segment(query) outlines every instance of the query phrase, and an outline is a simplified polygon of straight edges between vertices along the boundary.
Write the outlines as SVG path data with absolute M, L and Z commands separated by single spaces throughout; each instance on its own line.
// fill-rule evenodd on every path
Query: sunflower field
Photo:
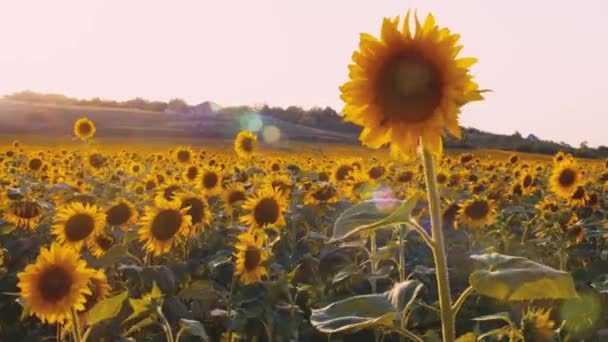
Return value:
M 404 20 L 384 18 L 379 39 L 365 33 L 349 67 L 349 80 L 339 89 L 345 105 L 344 120 L 362 126 L 361 143 L 373 149 L 388 145 L 390 153 L 354 146 L 325 146 L 322 153 L 277 151 L 258 143 L 255 133 L 242 130 L 231 142 L 231 148 L 190 144 L 149 147 L 145 143 L 108 146 L 96 139 L 96 124 L 85 117 L 75 121 L 73 143 L 52 147 L 20 141 L 5 142 L 0 149 L 0 341 L 462 341 L 608 341 L 608 161 L 580 160 L 563 153 L 545 158 L 536 155 L 442 151 L 443 131 L 459 136 L 458 116 L 467 103 L 484 99 L 470 72 L 475 58 L 459 58 L 458 35 L 438 26 L 431 14 L 422 21 L 408 12 Z

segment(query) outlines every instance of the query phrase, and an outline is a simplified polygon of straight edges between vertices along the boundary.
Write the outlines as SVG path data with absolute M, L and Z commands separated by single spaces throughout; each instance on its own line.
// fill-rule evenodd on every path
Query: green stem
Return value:
M 422 145 L 422 155 L 429 206 L 429 210 L 431 218 L 432 234 L 432 238 L 434 242 L 433 255 L 436 269 L 436 273 L 442 328 L 443 342 L 451 342 L 455 341 L 455 327 L 454 316 L 452 310 L 451 295 L 449 282 L 449 278 L 441 218 L 440 198 L 436 182 L 436 175 L 433 155 Z
M 394 327 L 394 331 L 398 333 L 402 336 L 406 337 L 413 341 L 419 342 L 423 342 L 424 340 L 416 335 L 410 331 L 399 327 L 396 327 L 395 329 Z
M 232 303 L 234 290 L 237 277 L 236 278 L 233 271 L 233 273 L 230 288 L 230 292 L 229 294 L 227 310 L 228 318 L 229 321 L 231 320 Z M 228 342 L 232 341 L 232 336 L 233 332 L 231 328 L 230 321 L 229 323 L 228 330 Z
M 463 291 L 452 307 L 452 310 L 454 318 L 456 317 L 459 311 L 466 300 L 471 293 L 474 292 L 474 288 L 470 286 Z
M 399 239 L 398 243 L 399 257 L 399 281 L 401 282 L 405 281 L 406 277 L 405 270 L 405 259 L 404 242 L 404 238 L 405 232 L 406 230 L 404 225 L 398 225 L 398 233 Z
M 162 311 L 162 307 L 161 306 L 157 306 L 157 312 L 162 323 L 163 329 L 166 335 L 167 339 L 168 342 L 174 342 L 174 340 L 170 324 L 169 323 L 164 315 Z
M 82 342 L 82 336 L 80 328 L 80 325 L 77 313 L 76 312 L 72 307 L 71 312 L 72 326 L 73 330 L 74 338 L 76 342 Z
M 377 264 L 376 262 L 377 254 L 376 234 L 373 230 L 370 235 L 370 256 L 371 272 L 373 276 L 371 280 L 370 281 L 372 289 L 372 293 L 376 293 L 377 289 L 377 284 L 375 276 L 375 274 L 377 271 Z

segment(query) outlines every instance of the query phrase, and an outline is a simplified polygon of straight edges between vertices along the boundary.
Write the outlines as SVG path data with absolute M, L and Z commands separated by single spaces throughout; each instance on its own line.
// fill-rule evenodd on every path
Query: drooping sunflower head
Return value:
M 481 228 L 494 222 L 495 216 L 495 206 L 493 202 L 487 199 L 478 196 L 475 196 L 461 204 L 461 207 L 458 211 L 458 221 L 459 221 L 466 226 L 472 228 Z
M 550 314 L 551 310 L 545 310 L 541 308 L 536 309 L 534 308 L 529 308 L 524 314 L 521 320 L 521 327 L 525 341 L 531 341 L 546 342 L 553 341 L 555 322 L 550 319 Z
M 104 226 L 106 218 L 104 213 L 98 209 L 95 205 L 90 205 L 79 202 L 71 202 L 59 209 L 56 215 L 52 231 L 56 237 L 57 241 L 68 246 L 78 250 L 87 242 L 97 236 Z
M 106 217 L 106 222 L 111 226 L 121 226 L 125 228 L 137 222 L 138 212 L 134 205 L 129 201 L 125 199 L 120 199 L 115 201 L 113 205 L 105 211 Z
M 219 194 L 222 190 L 223 175 L 220 170 L 216 167 L 209 167 L 200 171 L 200 173 L 196 181 L 196 185 L 200 191 L 208 196 L 214 196 Z
M 84 141 L 85 141 L 93 137 L 96 131 L 96 127 L 92 121 L 85 117 L 84 117 L 77 120 L 74 125 L 74 134 L 79 138 Z
M 4 219 L 18 227 L 29 229 L 36 229 L 38 223 L 45 212 L 43 206 L 36 201 L 28 200 L 23 200 L 10 203 L 10 204 L 4 214 Z
M 104 255 L 115 243 L 115 239 L 110 235 L 103 233 L 97 235 L 91 239 L 87 241 L 87 246 L 93 255 L 98 258 Z
M 105 273 L 101 270 L 95 270 L 89 281 L 89 286 L 91 293 L 85 295 L 86 301 L 84 305 L 84 309 L 80 312 L 86 313 L 98 303 L 105 299 L 110 294 L 111 288 L 109 284 Z
M 580 185 L 579 185 L 572 194 L 570 198 L 568 200 L 568 204 L 574 207 L 582 207 L 586 206 L 589 196 L 584 186 Z
M 253 284 L 259 280 L 264 276 L 268 274 L 267 270 L 264 264 L 267 260 L 269 256 L 269 253 L 263 249 L 264 237 L 262 234 L 243 233 L 238 236 L 239 241 L 234 247 L 238 250 L 234 255 L 236 259 L 235 271 L 235 275 L 238 276 L 245 285 Z
M 283 213 L 287 210 L 287 200 L 281 192 L 270 186 L 265 186 L 255 194 L 249 196 L 243 205 L 243 209 L 247 211 L 247 215 L 241 217 L 241 221 L 247 224 L 253 229 L 269 226 L 281 227 L 285 225 L 285 221 Z
M 337 188 L 332 184 L 328 182 L 321 182 L 313 185 L 307 192 L 304 197 L 304 205 L 317 206 L 323 204 L 327 204 L 336 203 L 340 198 L 339 193 Z
M 201 196 L 197 196 L 191 193 L 186 193 L 181 196 L 181 209 L 187 209 L 186 214 L 187 215 L 191 216 L 191 222 L 192 226 L 201 227 L 206 225 L 210 223 L 212 215 L 207 200 Z
M 27 266 L 24 271 L 17 275 L 19 281 L 17 285 L 21 291 L 21 296 L 25 303 L 26 309 L 32 315 L 36 315 L 42 322 L 47 323 L 63 322 L 69 315 L 72 309 L 79 311 L 85 309 L 86 295 L 90 295 L 91 291 L 88 285 L 89 281 L 94 274 L 94 270 L 87 268 L 85 262 L 79 259 L 78 253 L 72 249 L 63 247 L 53 243 L 49 249 L 42 248 L 39 255 L 34 263 Z
M 456 58 L 461 47 L 458 43 L 459 36 L 450 32 L 448 28 L 439 28 L 435 23 L 434 17 L 429 14 L 422 26 L 415 15 L 415 26 L 413 31 L 410 26 L 410 15 L 408 11 L 401 28 L 399 17 L 394 19 L 384 18 L 380 38 L 361 33 L 359 51 L 355 51 L 352 57 L 354 63 L 349 66 L 349 81 L 341 87 L 341 97 L 345 103 L 345 120 L 364 127 L 360 139 L 365 145 L 376 148 L 390 141 L 393 154 L 409 157 L 414 156 L 420 137 L 431 151 L 439 154 L 442 149 L 441 134 L 446 127 L 454 136 L 460 137 L 458 118 L 461 106 L 470 101 L 481 99 L 477 84 L 473 81 L 469 69 L 477 60 L 473 58 Z
M 254 155 L 257 145 L 257 136 L 249 131 L 240 131 L 234 141 L 234 147 L 237 154 L 239 158 L 246 159 L 250 159 Z
M 188 208 L 182 208 L 179 197 L 171 201 L 159 200 L 155 201 L 155 206 L 147 208 L 145 213 L 141 220 L 142 226 L 139 231 L 139 238 L 143 243 L 146 250 L 156 255 L 160 255 L 169 251 L 177 239 L 188 234 L 192 221 L 191 215 L 187 215 Z
M 555 165 L 550 176 L 549 183 L 551 190 L 559 196 L 566 199 L 570 198 L 580 185 L 584 184 L 584 178 L 578 166 L 573 160 L 565 160 Z

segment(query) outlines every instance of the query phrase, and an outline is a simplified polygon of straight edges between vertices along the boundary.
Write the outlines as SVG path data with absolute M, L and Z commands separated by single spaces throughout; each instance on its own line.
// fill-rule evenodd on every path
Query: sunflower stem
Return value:
M 398 230 L 398 234 L 399 242 L 398 240 L 399 262 L 399 281 L 401 282 L 405 281 L 406 277 L 405 270 L 405 257 L 404 242 L 404 238 L 406 231 L 406 227 L 403 225 L 399 225 L 397 226 Z
M 76 311 L 73 307 L 71 310 L 72 327 L 73 329 L 74 338 L 76 342 L 83 342 L 80 327 L 80 323 Z
M 230 290 L 228 301 L 227 311 L 229 323 L 228 328 L 228 341 L 232 341 L 232 335 L 233 333 L 230 322 L 232 315 L 232 304 L 235 285 L 237 277 L 236 278 L 233 271 L 233 273 L 231 281 Z
M 164 315 L 162 311 L 162 307 L 160 305 L 156 308 L 160 319 L 162 323 L 163 329 L 167 338 L 167 342 L 174 342 L 174 340 L 171 327 L 168 321 Z
M 440 312 L 442 327 L 443 342 L 451 342 L 455 341 L 455 326 L 450 289 L 448 268 L 445 247 L 441 218 L 440 205 L 440 199 L 436 181 L 435 162 L 432 154 L 425 147 L 423 142 L 422 147 L 422 159 L 424 170 L 425 180 L 431 221 L 432 239 L 434 243 L 432 249 L 434 261 L 436 269 L 436 276 L 439 299 Z
M 372 289 L 372 293 L 376 293 L 377 289 L 377 284 L 375 274 L 377 270 L 376 257 L 377 259 L 377 252 L 376 235 L 374 231 L 372 231 L 370 235 L 370 261 L 372 277 L 370 280 L 371 287 Z

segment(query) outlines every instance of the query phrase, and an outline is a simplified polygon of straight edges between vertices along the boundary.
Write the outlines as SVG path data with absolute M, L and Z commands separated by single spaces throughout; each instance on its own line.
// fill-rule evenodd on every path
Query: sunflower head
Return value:
M 116 242 L 114 238 L 110 235 L 103 233 L 101 233 L 89 240 L 88 239 L 87 246 L 88 248 L 94 256 L 98 258 L 104 255 Z
M 84 141 L 85 141 L 93 137 L 96 131 L 96 127 L 92 121 L 85 117 L 84 117 L 77 120 L 74 125 L 74 134 L 79 138 Z
M 194 226 L 202 226 L 206 225 L 210 223 L 212 214 L 209 208 L 209 205 L 206 199 L 200 196 L 197 196 L 191 193 L 186 193 L 181 196 L 181 209 L 187 208 L 186 216 L 188 214 L 191 218 L 191 224 Z
M 71 202 L 58 210 L 52 230 L 53 234 L 56 236 L 57 241 L 75 249 L 80 250 L 84 243 L 88 242 L 96 236 L 103 228 L 107 216 L 94 205 L 90 205 L 79 202 Z
M 182 165 L 186 165 L 190 164 L 193 160 L 194 156 L 194 153 L 190 147 L 184 146 L 180 146 L 175 149 L 174 153 L 174 157 L 177 162 Z
M 340 199 L 338 189 L 328 182 L 323 182 L 321 183 L 316 183 L 309 189 L 305 195 L 304 200 L 304 205 L 317 206 L 323 204 L 328 204 L 335 203 Z
M 4 219 L 18 227 L 29 229 L 36 229 L 37 225 L 45 211 L 42 205 L 36 201 L 28 200 L 12 202 L 4 214 Z
M 224 190 L 222 194 L 222 198 L 224 210 L 227 214 L 232 215 L 235 208 L 239 208 L 247 198 L 247 195 L 243 185 L 238 183 L 234 183 Z
M 257 136 L 249 131 L 240 131 L 235 139 L 234 144 L 235 150 L 239 158 L 246 159 L 251 159 L 255 152 L 257 145 Z
M 159 200 L 155 200 L 155 206 L 147 208 L 145 213 L 141 220 L 142 226 L 139 231 L 139 238 L 143 243 L 146 250 L 156 255 L 160 255 L 169 251 L 177 239 L 188 234 L 192 223 L 191 215 L 187 215 L 188 208 L 183 208 L 180 199 L 177 198 L 171 201 Z
M 243 209 L 249 213 L 241 218 L 241 221 L 247 224 L 254 229 L 269 226 L 281 227 L 285 225 L 285 221 L 283 213 L 287 210 L 287 200 L 281 192 L 270 186 L 265 186 L 255 194 L 248 197 L 243 205 Z
M 106 217 L 106 221 L 109 225 L 114 226 L 122 226 L 128 228 L 128 226 L 133 224 L 137 222 L 137 218 L 138 214 L 136 208 L 132 203 L 125 199 L 120 199 L 115 201 L 113 205 L 105 211 Z
M 265 264 L 269 256 L 269 253 L 263 249 L 264 237 L 261 233 L 256 235 L 249 233 L 244 233 L 238 236 L 239 242 L 234 246 L 237 250 L 234 256 L 236 258 L 235 273 L 241 280 L 246 285 L 255 283 L 268 273 Z
M 86 296 L 92 293 L 88 285 L 91 278 L 94 274 L 94 270 L 87 268 L 85 262 L 79 259 L 78 253 L 72 249 L 63 247 L 53 243 L 49 249 L 42 248 L 39 255 L 34 263 L 27 266 L 24 271 L 17 275 L 19 281 L 17 285 L 21 291 L 21 296 L 24 300 L 26 309 L 32 315 L 36 315 L 42 322 L 49 323 L 62 322 L 68 317 L 72 309 L 80 311 L 85 308 Z
M 199 190 L 208 196 L 214 196 L 219 194 L 222 190 L 223 175 L 220 170 L 216 167 L 209 167 L 201 170 L 196 181 L 196 184 Z
M 581 171 L 576 163 L 572 160 L 564 159 L 563 161 L 555 165 L 550 176 L 549 183 L 551 190 L 559 196 L 566 199 L 569 199 L 584 181 Z
M 461 207 L 458 211 L 458 220 L 466 226 L 472 228 L 481 228 L 494 222 L 495 216 L 495 207 L 493 202 L 487 199 L 477 196 L 473 196 L 472 198 L 462 203 Z
M 456 58 L 461 48 L 458 44 L 458 35 L 436 25 L 433 16 L 429 14 L 422 25 L 415 16 L 415 29 L 410 28 L 410 16 L 409 11 L 400 27 L 400 17 L 394 19 L 384 18 L 380 38 L 361 33 L 359 51 L 355 51 L 352 58 L 354 63 L 349 66 L 349 74 L 350 80 L 341 87 L 341 97 L 345 103 L 345 120 L 364 127 L 360 139 L 365 145 L 376 148 L 390 141 L 392 154 L 410 157 L 415 155 L 417 145 L 421 138 L 429 149 L 438 154 L 442 151 L 441 133 L 446 128 L 454 135 L 460 137 L 458 118 L 461 106 L 470 101 L 481 99 L 477 84 L 473 81 L 468 69 L 477 61 L 473 58 Z
M 553 341 L 555 322 L 550 319 L 551 310 L 529 308 L 524 314 L 521 320 L 521 327 L 525 341 L 531 341 L 546 342 Z

